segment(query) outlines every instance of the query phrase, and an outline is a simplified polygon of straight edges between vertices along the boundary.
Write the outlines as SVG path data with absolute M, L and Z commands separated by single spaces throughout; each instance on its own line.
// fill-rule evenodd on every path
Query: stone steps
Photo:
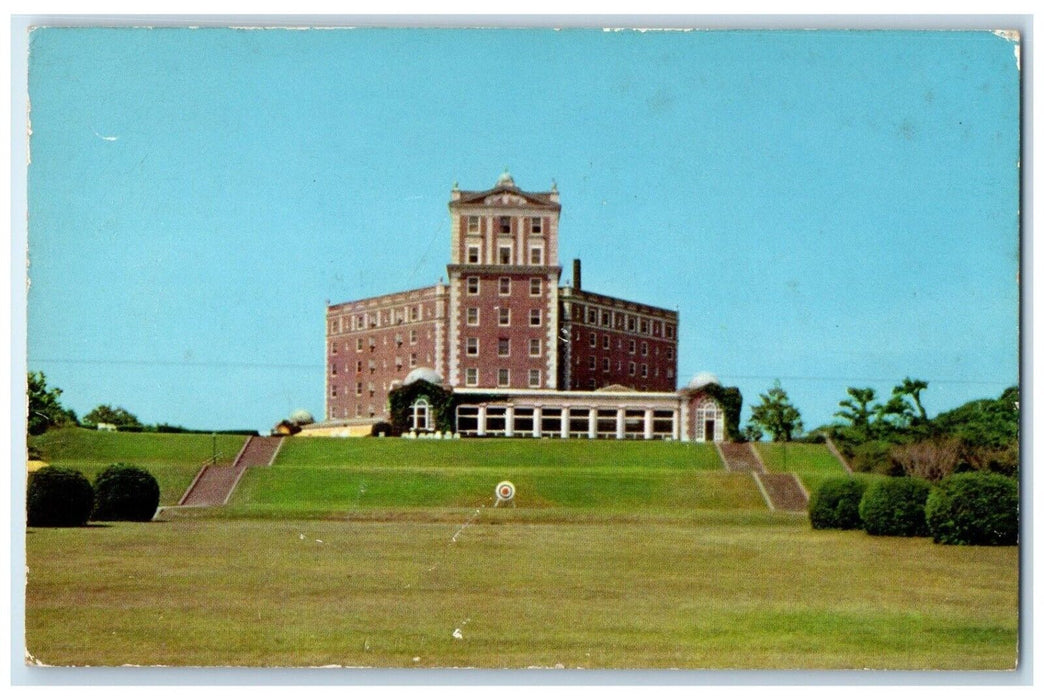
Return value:
M 180 506 L 199 507 L 225 505 L 243 473 L 250 467 L 270 466 L 278 451 L 283 438 L 277 437 L 260 437 L 252 436 L 247 440 L 233 464 L 229 466 L 208 465 L 203 467 L 178 504 Z

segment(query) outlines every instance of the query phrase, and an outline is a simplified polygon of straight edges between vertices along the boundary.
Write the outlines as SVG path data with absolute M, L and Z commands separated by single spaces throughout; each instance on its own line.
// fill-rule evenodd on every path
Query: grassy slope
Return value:
M 47 431 L 42 435 L 29 437 L 29 445 L 40 451 L 42 460 L 50 464 L 78 469 L 93 481 L 95 475 L 111 464 L 121 462 L 143 467 L 156 477 L 161 489 L 161 504 L 166 505 L 176 503 L 190 484 L 203 462 L 211 457 L 214 441 L 210 435 L 190 434 L 112 433 L 76 428 Z M 223 456 L 218 463 L 231 463 L 245 442 L 245 436 L 219 435 L 215 437 L 217 450 Z
M 530 665 L 596 668 L 814 668 L 961 669 L 1012 668 L 1016 658 L 1018 549 L 943 547 L 925 538 L 873 538 L 861 533 L 811 531 L 804 521 L 761 514 L 736 520 L 734 512 L 702 512 L 689 521 L 616 521 L 607 527 L 581 523 L 496 522 L 504 512 L 487 510 L 473 522 L 387 522 L 231 520 L 202 519 L 93 528 L 35 530 L 28 532 L 27 647 L 42 663 L 67 664 L 463 666 L 523 668 Z
M 848 474 L 842 465 L 829 451 L 825 445 L 798 443 L 757 443 L 755 446 L 768 470 L 774 472 L 792 471 L 798 474 L 809 493 L 813 493 L 823 481 L 830 478 L 847 476 Z
M 749 475 L 724 473 L 713 446 L 670 443 L 615 443 L 607 441 L 545 441 L 523 440 L 444 441 L 293 439 L 284 444 L 274 468 L 248 471 L 232 499 L 233 513 L 292 516 L 341 514 L 376 508 L 445 507 L 462 508 L 492 505 L 494 485 L 508 478 L 517 486 L 516 504 L 528 508 L 565 508 L 621 512 L 634 510 L 661 511 L 682 508 L 765 508 L 764 503 Z

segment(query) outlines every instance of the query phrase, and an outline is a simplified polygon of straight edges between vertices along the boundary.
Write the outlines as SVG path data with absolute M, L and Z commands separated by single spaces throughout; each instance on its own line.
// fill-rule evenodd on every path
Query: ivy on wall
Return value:
M 452 432 L 456 430 L 455 420 L 457 404 L 475 404 L 506 401 L 507 397 L 502 394 L 478 394 L 456 395 L 449 389 L 422 380 L 418 380 L 410 384 L 390 391 L 389 398 L 391 423 L 397 434 L 408 432 L 412 429 L 412 405 L 419 398 L 423 397 L 428 400 L 432 413 L 435 429 L 440 432 Z
M 726 438 L 730 441 L 739 442 L 744 440 L 739 426 L 742 406 L 742 395 L 738 387 L 723 387 L 717 384 L 708 384 L 700 387 L 699 391 L 715 400 L 722 408 L 725 418 Z

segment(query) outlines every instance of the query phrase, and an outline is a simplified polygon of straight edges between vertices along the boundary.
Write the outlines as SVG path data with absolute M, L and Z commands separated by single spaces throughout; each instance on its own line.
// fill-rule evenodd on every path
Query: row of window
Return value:
M 643 340 L 640 344 L 634 339 L 628 339 L 628 350 L 629 354 L 637 354 L 639 347 L 641 356 L 648 356 L 649 352 L 649 346 L 647 342 Z M 607 333 L 602 338 L 602 349 L 607 350 L 611 349 L 611 338 Z M 589 334 L 589 346 L 592 348 L 598 348 L 597 334 L 593 332 Z M 667 360 L 674 360 L 674 348 L 669 345 L 666 349 Z M 623 339 L 617 339 L 617 349 L 622 349 Z M 654 354 L 659 356 L 659 347 L 654 347 Z M 576 339 L 579 340 L 580 336 L 579 330 L 575 335 Z
M 416 368 L 419 362 L 418 353 L 410 353 L 409 357 L 407 361 L 399 357 L 394 358 L 394 364 L 396 371 L 401 371 L 404 367 L 404 363 L 408 362 L 409 368 Z M 370 359 L 366 366 L 370 374 L 375 374 L 377 367 L 377 361 Z M 364 364 L 362 360 L 357 360 L 354 371 L 358 374 L 364 372 Z M 338 365 L 332 362 L 330 374 L 333 376 L 338 376 Z M 388 369 L 388 360 L 382 360 L 382 369 Z M 345 363 L 345 371 L 349 372 L 349 363 Z M 428 353 L 428 363 L 432 358 Z
M 471 276 L 466 278 L 466 290 L 468 295 L 479 295 L 481 288 L 481 281 L 479 277 Z M 529 295 L 533 297 L 538 297 L 542 294 L 543 288 L 543 279 L 538 277 L 529 278 Z M 499 277 L 498 283 L 498 296 L 510 296 L 512 287 L 512 279 L 509 277 Z
M 497 376 L 496 386 L 501 387 L 511 387 L 511 370 L 506 368 L 500 368 L 496 370 Z M 479 369 L 475 367 L 465 368 L 465 385 L 471 387 L 475 387 L 479 386 Z M 541 388 L 541 369 L 528 369 L 527 384 L 529 388 Z
M 642 378 L 649 378 L 649 369 L 646 363 L 637 364 L 636 362 L 632 361 L 628 363 L 628 375 L 633 377 L 640 374 Z M 601 366 L 603 374 L 611 372 L 612 363 L 610 358 L 602 358 Z M 592 356 L 588 360 L 588 369 L 592 371 L 598 371 L 598 362 L 597 358 Z M 665 371 L 666 378 L 672 379 L 674 375 L 674 370 L 668 367 Z M 616 371 L 621 372 L 623 368 L 623 362 L 619 360 L 616 363 Z M 657 378 L 660 376 L 660 367 L 654 367 L 653 376 Z M 577 358 L 578 365 L 581 358 Z
M 514 225 L 514 218 L 510 216 L 502 216 L 495 217 L 494 222 L 494 228 L 498 234 L 508 235 L 513 233 Z M 543 221 L 542 217 L 521 217 L 520 221 L 528 222 L 530 234 L 543 234 Z M 481 232 L 480 227 L 480 216 L 476 215 L 470 215 L 466 217 L 467 221 L 467 232 L 470 234 L 476 234 Z
M 479 355 L 480 349 L 480 339 L 476 337 L 467 337 L 465 344 L 467 356 L 475 357 Z M 497 355 L 500 357 L 509 357 L 511 353 L 511 338 L 498 338 L 497 345 Z M 528 340 L 528 353 L 530 357 L 540 357 L 542 349 L 542 340 L 539 338 L 532 338 Z
M 395 325 L 407 322 L 416 322 L 422 320 L 423 314 L 423 306 L 419 304 L 395 309 L 391 309 L 369 313 L 356 314 L 349 317 L 340 317 L 329 320 L 329 333 L 335 333 L 344 332 L 349 330 L 353 331 L 379 327 L 385 325 Z M 429 309 L 428 318 L 432 315 Z
M 511 309 L 506 307 L 497 307 L 497 324 L 500 326 L 511 326 Z M 480 309 L 477 307 L 468 307 L 466 310 L 466 324 L 469 326 L 480 326 Z M 529 309 L 529 325 L 536 327 L 541 326 L 542 322 L 542 308 Z
M 371 336 L 365 341 L 361 337 L 356 339 L 356 352 L 362 352 L 365 344 L 369 346 L 371 351 L 376 348 L 377 342 L 375 337 Z M 408 340 L 411 345 L 417 345 L 419 336 L 417 329 L 411 329 L 408 334 Z M 404 335 L 397 332 L 394 336 L 393 341 L 397 347 L 402 347 L 404 340 Z M 335 355 L 338 354 L 338 346 L 336 342 L 331 342 L 331 354 Z M 388 338 L 386 335 L 382 340 L 384 345 L 388 345 Z M 346 352 L 348 349 L 348 343 L 346 342 Z M 428 336 L 430 339 L 430 332 Z
M 497 251 L 496 263 L 502 265 L 510 265 L 514 264 L 513 246 L 509 245 L 499 245 Z M 543 246 L 531 246 L 529 250 L 528 264 L 538 266 L 544 264 Z M 467 244 L 467 262 L 470 264 L 481 264 L 481 246 L 476 244 Z
M 363 408 L 362 404 L 356 404 L 354 414 L 356 418 L 363 417 Z M 370 418 L 375 418 L 376 416 L 374 404 L 367 407 L 367 416 Z M 342 417 L 346 419 L 350 417 L 350 408 L 347 406 L 342 409 Z M 329 417 L 333 419 L 337 418 L 336 409 L 332 407 L 328 409 Z
M 653 319 L 644 318 L 623 312 L 606 310 L 580 304 L 574 304 L 572 310 L 573 318 L 588 325 L 598 325 L 603 327 L 640 333 L 646 335 L 661 336 L 672 340 L 675 335 L 675 328 L 672 324 Z

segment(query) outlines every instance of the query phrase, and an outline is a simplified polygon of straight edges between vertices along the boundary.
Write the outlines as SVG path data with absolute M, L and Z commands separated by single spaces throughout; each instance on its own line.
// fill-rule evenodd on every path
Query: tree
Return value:
M 52 388 L 47 388 L 46 377 L 43 372 L 29 372 L 27 377 L 28 421 L 27 427 L 30 435 L 40 435 L 50 427 L 77 423 L 75 412 L 63 408 L 60 401 L 62 390 L 56 387 Z
M 752 407 L 751 424 L 758 426 L 771 434 L 774 442 L 783 442 L 790 441 L 795 434 L 800 434 L 803 429 L 800 413 L 793 404 L 777 379 L 772 388 L 765 394 L 758 395 L 762 402 Z
M 93 426 L 103 423 L 114 425 L 119 428 L 136 427 L 142 427 L 136 416 L 120 407 L 113 408 L 108 405 L 100 405 L 84 416 L 84 423 Z
M 752 422 L 748 422 L 744 429 L 743 434 L 744 439 L 749 442 L 760 442 L 764 435 L 761 426 Z
M 921 402 L 920 397 L 921 391 L 928 389 L 928 383 L 923 380 L 912 379 L 909 377 L 905 377 L 900 385 L 896 386 L 893 390 L 893 396 L 907 396 L 911 398 L 918 412 L 918 417 L 921 422 L 927 422 L 927 417 L 926 412 Z
M 846 391 L 850 398 L 840 401 L 838 405 L 846 409 L 835 413 L 836 416 L 849 421 L 853 430 L 859 433 L 864 439 L 872 438 L 873 430 L 870 420 L 875 411 L 870 405 L 877 395 L 873 388 L 860 388 L 848 387 Z

